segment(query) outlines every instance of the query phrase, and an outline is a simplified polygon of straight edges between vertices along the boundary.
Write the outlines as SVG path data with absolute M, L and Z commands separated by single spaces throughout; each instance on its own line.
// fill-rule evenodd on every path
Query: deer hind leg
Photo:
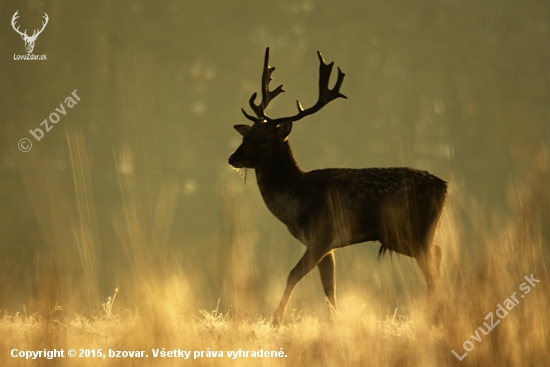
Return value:
M 426 278 L 427 284 L 428 285 L 427 298 L 428 316 L 431 323 L 435 325 L 440 324 L 442 312 L 442 296 L 438 289 L 440 265 L 442 254 L 440 246 L 434 246 L 421 255 L 415 257 Z
M 439 279 L 440 271 L 440 267 L 442 255 L 442 251 L 440 247 L 436 245 L 435 245 L 433 249 L 434 255 L 435 267 L 436 275 Z
M 418 264 L 422 271 L 426 279 L 428 290 L 428 297 L 432 297 L 435 291 L 435 290 L 439 276 L 441 257 L 442 257 L 441 248 L 438 246 L 433 246 L 433 247 L 416 255 L 416 259 Z
M 326 296 L 329 304 L 329 309 L 334 310 L 336 309 L 336 292 L 335 269 L 335 259 L 333 251 L 331 251 L 326 255 L 325 255 L 319 263 L 318 266 L 320 272 L 321 280 L 324 290 Z
M 317 249 L 314 243 L 308 246 L 306 251 L 295 267 L 291 271 L 287 279 L 286 287 L 279 305 L 274 314 L 272 320 L 272 324 L 277 327 L 283 320 L 287 305 L 295 287 L 300 280 L 316 266 L 318 265 L 321 260 L 331 249 L 323 250 Z

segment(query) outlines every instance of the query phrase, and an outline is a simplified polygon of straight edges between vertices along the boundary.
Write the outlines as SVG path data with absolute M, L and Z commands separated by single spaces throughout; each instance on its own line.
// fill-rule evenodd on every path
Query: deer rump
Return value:
M 307 244 L 307 233 L 314 233 L 332 241 L 332 248 L 339 248 L 363 242 L 380 241 L 379 258 L 389 251 L 390 255 L 394 252 L 415 258 L 426 253 L 432 245 L 434 236 L 444 210 L 447 194 L 446 182 L 427 172 L 409 168 L 369 168 L 367 169 L 323 169 L 306 172 L 306 180 L 316 184 L 311 186 L 310 197 L 325 197 L 325 200 L 311 201 L 305 205 L 300 223 L 305 224 L 306 231 L 303 243 Z M 325 180 L 325 185 L 318 184 Z

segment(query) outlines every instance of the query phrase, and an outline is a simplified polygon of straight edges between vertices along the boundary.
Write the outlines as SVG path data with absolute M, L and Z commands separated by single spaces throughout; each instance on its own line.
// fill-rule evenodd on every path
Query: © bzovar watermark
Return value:
M 508 311 L 513 309 L 517 305 L 519 304 L 519 300 L 516 297 L 516 291 L 510 297 L 503 301 L 504 307 L 499 303 L 495 312 L 498 318 L 495 322 L 494 319 L 493 312 L 489 312 L 484 319 L 486 320 L 490 320 L 490 325 L 486 322 L 482 323 L 486 327 L 486 331 L 481 325 L 475 332 L 475 334 L 470 336 L 471 339 L 481 343 L 482 338 L 479 332 L 480 330 L 483 335 L 488 335 L 500 322 L 503 319 L 508 315 Z M 522 291 L 521 298 L 523 298 L 530 292 L 531 288 L 541 281 L 534 278 L 534 273 L 529 276 L 525 276 L 524 279 L 528 282 L 520 284 L 519 289 Z M 451 351 L 458 360 L 461 361 L 469 354 L 467 352 L 474 350 L 474 343 L 467 339 L 463 344 L 463 348 L 466 352 L 460 355 L 454 350 Z
M 77 90 L 76 88 L 71 94 L 71 95 L 64 99 L 64 103 L 60 103 L 59 108 L 56 107 L 54 112 L 49 115 L 48 119 L 45 119 L 39 124 L 44 127 L 45 132 L 40 128 L 40 127 L 33 129 L 29 130 L 30 134 L 37 140 L 35 141 L 40 141 L 44 136 L 46 131 L 47 133 L 52 129 L 54 125 L 60 121 L 60 115 L 58 114 L 64 115 L 68 114 L 65 108 L 65 104 L 69 108 L 73 108 L 80 100 L 79 96 L 76 94 Z M 31 150 L 32 146 L 31 140 L 27 138 L 23 138 L 18 142 L 18 146 L 19 150 L 23 152 L 27 152 Z M 49 124 L 48 121 L 52 123 L 52 125 Z

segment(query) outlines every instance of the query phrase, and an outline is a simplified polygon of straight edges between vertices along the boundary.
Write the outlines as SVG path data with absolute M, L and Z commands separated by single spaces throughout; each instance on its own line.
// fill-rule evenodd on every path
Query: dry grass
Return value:
M 82 366 L 189 365 L 344 366 L 550 366 L 550 356 L 547 349 L 550 344 L 550 297 L 547 264 L 550 259 L 547 228 L 550 218 L 549 178 L 548 168 L 541 159 L 534 175 L 524 184 L 511 185 L 510 203 L 515 209 L 514 214 L 505 217 L 497 215 L 489 219 L 477 212 L 474 204 L 460 198 L 459 190 L 454 187 L 448 209 L 437 240 L 444 250 L 442 285 L 437 299 L 427 306 L 423 295 L 407 295 L 409 311 L 381 312 L 375 296 L 347 291 L 340 299 L 340 309 L 332 319 L 326 318 L 327 313 L 304 315 L 297 310 L 287 315 L 285 324 L 277 329 L 271 329 L 267 313 L 255 312 L 237 314 L 219 309 L 196 312 L 191 310 L 198 287 L 193 287 L 184 272 L 167 271 L 155 273 L 153 265 L 147 263 L 148 256 L 140 252 L 144 247 L 134 239 L 131 250 L 139 257 L 140 279 L 142 300 L 126 310 L 118 307 L 116 293 L 86 317 L 67 313 L 55 305 L 48 314 L 3 314 L 0 320 L 0 366 Z M 94 358 L 68 358 L 27 360 L 9 356 L 13 348 L 20 350 L 64 349 L 66 355 L 69 349 L 102 349 L 103 354 L 110 350 L 143 350 L 149 358 L 107 358 L 99 362 Z M 515 292 L 519 302 L 487 336 L 477 328 L 487 329 L 485 316 L 497 310 Z M 153 358 L 153 349 L 163 349 L 167 351 L 177 349 L 191 352 L 189 360 L 184 361 L 180 358 Z M 129 204 L 124 209 L 130 237 L 137 232 L 131 228 L 139 226 L 139 219 Z M 540 282 L 521 298 L 520 284 L 532 273 Z M 251 357 L 251 351 L 282 351 L 285 356 L 273 358 Z M 132 197 L 132 184 L 121 180 L 121 186 L 130 204 Z M 241 303 L 255 290 L 255 285 L 241 289 Z M 230 358 L 228 351 L 249 351 L 249 357 Z M 451 351 L 461 355 L 473 346 L 461 362 Z M 466 220 L 458 218 L 459 213 L 468 213 Z M 74 294 L 79 297 L 92 297 L 85 294 Z M 194 358 L 202 350 L 203 357 Z

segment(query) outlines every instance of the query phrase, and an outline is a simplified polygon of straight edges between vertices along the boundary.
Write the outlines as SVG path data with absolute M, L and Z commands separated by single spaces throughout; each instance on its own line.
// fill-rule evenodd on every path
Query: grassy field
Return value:
M 126 290 L 114 290 L 110 298 L 90 312 L 67 312 L 62 305 L 50 305 L 48 312 L 30 314 L 24 309 L 14 315 L 3 311 L 0 321 L 0 366 L 128 366 L 144 365 L 173 366 L 187 365 L 200 366 L 451 366 L 550 366 L 550 297 L 547 264 L 550 259 L 548 243 L 550 208 L 548 167 L 543 159 L 527 182 L 510 185 L 510 204 L 515 214 L 506 216 L 495 214 L 491 219 L 480 214 L 475 203 L 462 198 L 458 187 L 452 186 L 448 208 L 437 239 L 444 252 L 441 283 L 437 298 L 427 305 L 424 287 L 420 292 L 406 291 L 407 310 L 388 310 L 380 305 L 374 294 L 353 291 L 353 285 L 346 287 L 339 300 L 338 313 L 290 311 L 283 326 L 277 329 L 270 327 L 269 310 L 240 313 L 221 309 L 215 305 L 196 308 L 196 290 L 185 273 L 176 270 L 157 273 L 144 256 L 139 263 L 142 298 L 133 305 L 120 306 L 120 295 Z M 49 351 L 63 349 L 63 357 L 25 359 L 25 351 Z M 253 297 L 254 287 L 241 287 L 236 298 L 243 303 Z M 67 356 L 71 348 L 75 350 L 76 357 Z M 132 228 L 132 216 L 128 214 L 127 223 Z M 85 297 L 84 291 L 74 297 Z M 393 259 L 393 268 L 400 265 Z

